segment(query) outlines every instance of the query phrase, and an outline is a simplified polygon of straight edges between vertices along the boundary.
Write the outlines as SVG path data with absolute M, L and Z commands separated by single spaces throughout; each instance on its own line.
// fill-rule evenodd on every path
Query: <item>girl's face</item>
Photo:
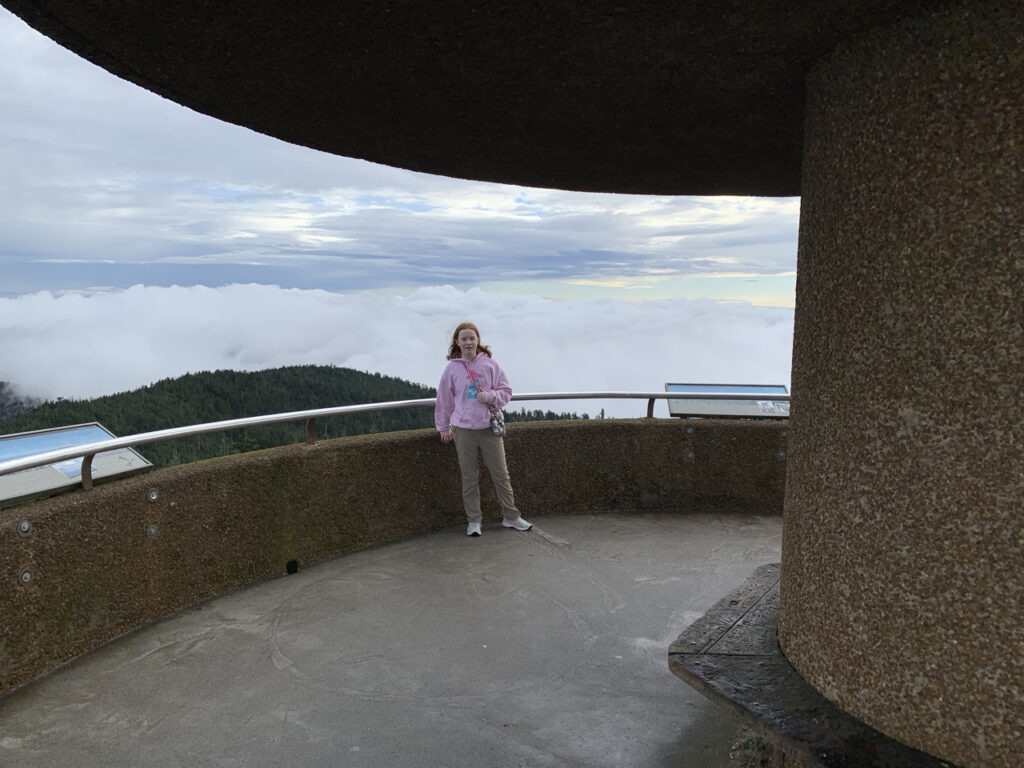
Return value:
M 476 333 L 471 329 L 466 328 L 459 331 L 457 338 L 457 342 L 463 358 L 471 361 L 476 357 L 479 340 Z

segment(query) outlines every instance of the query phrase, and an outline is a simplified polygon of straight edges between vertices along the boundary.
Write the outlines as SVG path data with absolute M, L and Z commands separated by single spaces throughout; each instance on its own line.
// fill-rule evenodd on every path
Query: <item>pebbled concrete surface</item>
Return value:
M 1011 768 L 1024 765 L 1024 450 L 1024 402 L 1019 384 L 1024 366 L 1024 140 L 1024 4 L 957 0 L 936 11 L 840 47 L 810 76 L 792 367 L 792 417 L 785 499 L 779 640 L 788 660 L 810 684 L 845 711 L 889 736 L 958 765 Z
M 463 526 L 340 558 L 234 593 L 149 625 L 0 700 L 0 764 L 24 766 L 245 766 L 249 768 L 284 766 L 728 766 L 728 749 L 741 722 L 671 675 L 665 651 L 677 635 L 759 565 L 779 560 L 781 521 L 777 517 L 746 515 L 601 514 L 541 518 L 534 532 L 517 533 L 489 521 L 480 539 L 466 538 Z

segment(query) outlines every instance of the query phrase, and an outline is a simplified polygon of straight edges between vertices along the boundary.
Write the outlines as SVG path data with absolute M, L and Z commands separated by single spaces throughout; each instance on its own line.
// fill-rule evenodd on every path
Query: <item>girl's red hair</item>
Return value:
M 481 336 L 478 328 L 472 322 L 462 322 L 455 329 L 447 356 L 446 360 L 460 359 L 462 356 L 461 350 L 458 344 L 458 336 L 461 331 L 466 329 L 470 329 L 477 335 L 478 341 L 478 353 L 484 353 L 489 357 L 493 357 L 490 348 L 479 342 Z

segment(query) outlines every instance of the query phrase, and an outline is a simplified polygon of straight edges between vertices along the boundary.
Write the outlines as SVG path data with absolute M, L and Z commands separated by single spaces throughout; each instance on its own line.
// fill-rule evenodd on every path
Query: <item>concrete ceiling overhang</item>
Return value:
M 925 0 L 728 0 L 613 2 L 571 0 L 455 1 L 233 0 L 1 0 L 2 4 L 57 42 L 119 76 L 192 109 L 302 146 L 399 167 L 463 178 L 577 190 L 667 194 L 798 195 L 800 190 L 805 74 L 815 61 L 849 37 L 935 2 Z

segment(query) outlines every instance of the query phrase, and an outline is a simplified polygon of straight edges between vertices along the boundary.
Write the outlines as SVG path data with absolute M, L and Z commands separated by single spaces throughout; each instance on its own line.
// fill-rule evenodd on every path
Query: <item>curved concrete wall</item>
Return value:
M 8 692 L 57 665 L 149 621 L 255 581 L 283 574 L 290 560 L 303 564 L 464 522 L 455 450 L 441 445 L 434 431 L 415 431 L 296 445 L 175 467 L 0 511 L 0 693 Z M 511 424 L 505 443 L 518 505 L 527 517 L 615 510 L 782 512 L 787 424 L 743 421 L 699 422 L 641 419 Z M 484 474 L 485 515 L 496 520 L 498 506 Z M 18 535 L 21 520 L 32 525 L 28 536 Z
M 809 82 L 793 367 L 793 441 L 785 501 L 780 642 L 787 657 L 812 685 L 848 712 L 896 739 L 959 765 L 1024 765 L 1024 528 L 1024 415 L 1021 392 L 1024 357 L 1024 21 L 1020 3 L 959 3 L 844 46 L 814 71 Z

